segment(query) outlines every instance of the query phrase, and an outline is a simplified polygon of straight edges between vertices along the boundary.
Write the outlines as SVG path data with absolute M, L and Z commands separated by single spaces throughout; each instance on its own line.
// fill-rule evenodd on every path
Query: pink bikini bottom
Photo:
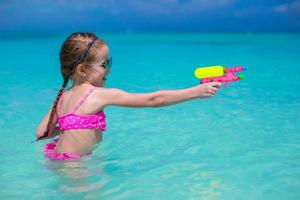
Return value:
M 52 141 L 44 146 L 44 153 L 46 158 L 50 160 L 62 160 L 73 159 L 77 159 L 87 155 L 89 155 L 92 153 L 82 155 L 71 153 L 56 152 L 55 150 L 58 139 L 56 139 Z

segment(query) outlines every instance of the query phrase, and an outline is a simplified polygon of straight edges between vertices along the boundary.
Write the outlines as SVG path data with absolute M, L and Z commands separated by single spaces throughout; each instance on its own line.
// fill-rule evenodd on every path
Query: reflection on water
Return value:
M 68 196 L 73 195 L 76 193 L 83 198 L 95 198 L 101 196 L 101 191 L 104 186 L 111 180 L 107 173 L 104 172 L 103 163 L 98 158 L 97 162 L 98 164 L 96 165 L 91 157 L 86 157 L 79 159 L 74 160 L 58 161 L 53 161 L 45 160 L 45 167 L 53 172 L 53 175 L 58 181 L 56 185 L 51 184 L 50 188 L 55 188 L 55 190 L 60 192 L 64 196 Z

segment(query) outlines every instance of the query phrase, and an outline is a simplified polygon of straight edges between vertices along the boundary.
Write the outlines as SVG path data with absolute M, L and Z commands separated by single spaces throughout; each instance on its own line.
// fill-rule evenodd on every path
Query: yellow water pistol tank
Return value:
M 225 71 L 223 66 L 210 66 L 206 67 L 201 67 L 196 69 L 194 73 L 196 77 L 200 79 L 205 78 L 215 77 L 218 76 L 222 76 L 224 75 L 224 71 Z

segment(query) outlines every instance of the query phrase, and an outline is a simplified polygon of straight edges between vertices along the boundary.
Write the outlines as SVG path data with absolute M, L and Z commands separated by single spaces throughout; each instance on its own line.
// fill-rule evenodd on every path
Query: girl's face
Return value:
M 95 86 L 100 87 L 104 86 L 105 82 L 110 71 L 110 67 L 106 64 L 104 63 L 111 62 L 111 58 L 107 58 L 103 63 L 99 64 L 92 65 L 90 69 L 89 70 L 89 81 Z
M 110 73 L 112 61 L 112 59 L 109 55 L 108 49 L 107 48 L 105 52 L 104 50 L 104 56 L 105 58 L 98 63 L 92 64 L 88 70 L 88 81 L 92 83 L 93 85 L 97 87 L 101 87 L 105 85 L 105 82 L 109 73 Z

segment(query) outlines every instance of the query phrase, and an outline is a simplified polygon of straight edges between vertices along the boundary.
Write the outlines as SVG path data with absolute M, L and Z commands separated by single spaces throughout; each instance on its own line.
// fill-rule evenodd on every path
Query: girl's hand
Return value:
M 213 97 L 221 86 L 221 83 L 217 82 L 212 82 L 208 83 L 200 84 L 201 85 L 197 86 L 198 93 L 200 98 L 204 98 Z
M 36 135 L 36 141 L 41 140 L 49 139 L 54 137 L 58 135 L 59 135 L 60 132 L 58 127 L 55 127 L 53 131 L 50 131 L 49 135 L 46 137 L 42 135 Z

